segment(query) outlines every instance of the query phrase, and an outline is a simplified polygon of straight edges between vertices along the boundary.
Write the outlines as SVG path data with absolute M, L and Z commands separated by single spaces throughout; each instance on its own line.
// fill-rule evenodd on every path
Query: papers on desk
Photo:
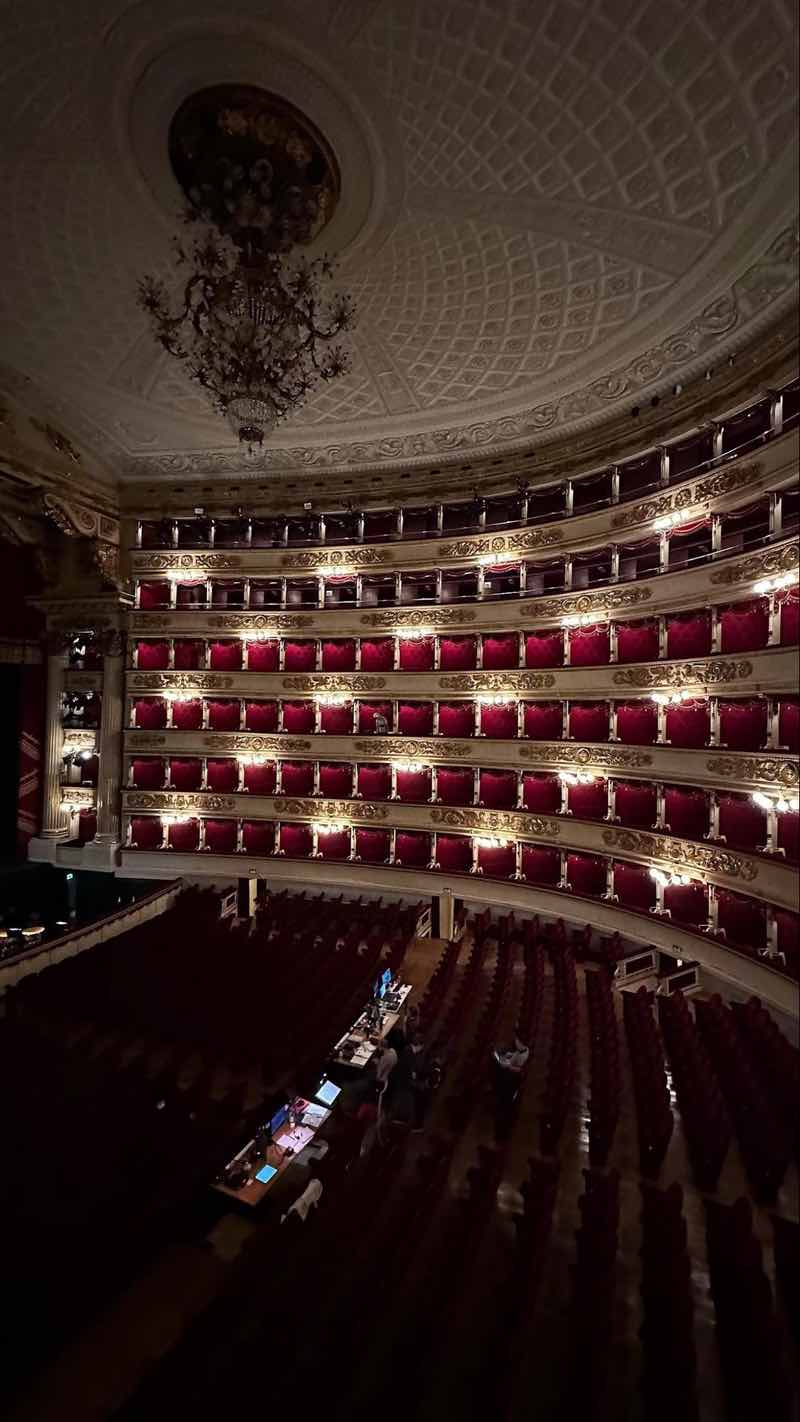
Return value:
M 318 1130 L 329 1116 L 331 1112 L 323 1106 L 316 1103 L 307 1103 L 302 1115 L 301 1120 L 302 1125 L 313 1130 Z

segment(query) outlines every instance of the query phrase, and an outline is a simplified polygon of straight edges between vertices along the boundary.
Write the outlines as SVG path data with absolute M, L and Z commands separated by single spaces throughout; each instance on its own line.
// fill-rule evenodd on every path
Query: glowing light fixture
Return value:
M 779 590 L 790 586 L 798 581 L 798 571 L 790 571 L 757 581 L 753 586 L 753 592 L 760 595 Z

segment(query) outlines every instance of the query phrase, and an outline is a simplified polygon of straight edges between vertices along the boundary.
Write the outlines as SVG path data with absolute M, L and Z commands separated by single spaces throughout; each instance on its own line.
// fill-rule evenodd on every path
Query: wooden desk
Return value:
M 291 1165 L 300 1159 L 304 1150 L 312 1143 L 319 1130 L 330 1117 L 331 1111 L 298 1097 L 295 1103 L 295 1113 L 298 1123 L 292 1129 L 286 1122 L 268 1146 L 263 1156 L 254 1161 L 251 1154 L 255 1145 L 255 1137 L 248 1141 L 226 1166 L 222 1178 L 236 1163 L 241 1163 L 248 1176 L 247 1182 L 237 1189 L 224 1184 L 222 1180 L 213 1183 L 214 1190 L 251 1208 L 258 1206 L 267 1193 Z M 256 1180 L 257 1172 L 266 1164 L 272 1166 L 277 1172 L 266 1181 Z M 303 1117 L 308 1112 L 314 1123 L 302 1124 Z

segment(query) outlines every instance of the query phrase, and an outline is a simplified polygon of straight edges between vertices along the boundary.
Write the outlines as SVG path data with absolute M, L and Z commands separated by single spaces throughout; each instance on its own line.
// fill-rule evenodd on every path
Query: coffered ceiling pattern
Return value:
M 236 0 L 222 11 L 212 1 L 32 0 L 18 14 L 0 61 L 0 119 L 14 139 L 3 157 L 5 212 L 0 228 L 5 315 L 0 360 L 48 394 L 55 411 L 70 410 L 71 428 L 129 478 L 342 469 L 419 457 L 454 458 L 489 443 L 510 447 L 597 423 L 625 401 L 664 388 L 747 341 L 788 309 L 796 280 L 793 7 L 780 0 L 580 0 L 275 0 Z M 360 307 L 352 373 L 318 395 L 274 437 L 262 461 L 246 469 L 224 426 L 152 342 L 133 303 L 137 276 L 153 266 L 168 270 L 169 238 L 181 197 L 165 151 L 168 122 L 183 97 L 206 84 L 230 79 L 261 83 L 303 108 L 331 142 L 342 169 L 342 199 L 326 238 Z

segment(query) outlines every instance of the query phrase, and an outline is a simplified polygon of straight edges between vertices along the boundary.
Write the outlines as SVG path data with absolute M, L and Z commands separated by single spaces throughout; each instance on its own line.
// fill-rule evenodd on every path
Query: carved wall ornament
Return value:
M 143 613 L 137 613 L 132 616 L 132 624 L 133 628 L 139 628 L 151 632 L 160 629 L 164 629 L 171 626 L 173 619 L 168 615 L 159 614 L 147 612 Z
M 706 762 L 706 769 L 712 774 L 734 783 L 744 781 L 785 790 L 796 790 L 800 781 L 800 772 L 797 760 L 793 760 L 741 755 L 722 755 L 709 758 Z
M 430 818 L 432 823 L 453 828 L 494 833 L 505 832 L 515 836 L 557 838 L 560 834 L 560 826 L 556 821 L 523 813 L 503 811 L 489 811 L 468 808 L 456 809 L 437 807 L 431 811 Z
M 603 613 L 617 611 L 636 606 L 652 599 L 653 591 L 650 585 L 634 586 L 629 588 L 565 595 L 527 602 L 520 606 L 519 613 L 523 620 L 535 616 L 547 618 L 586 613 Z
M 126 738 L 128 746 L 135 748 L 153 748 L 162 747 L 167 744 L 167 736 L 163 734 L 158 734 L 149 732 L 133 731 Z
M 537 763 L 554 763 L 578 767 L 597 766 L 609 769 L 633 769 L 653 766 L 653 756 L 649 751 L 613 746 L 578 746 L 568 743 L 532 743 L 518 746 L 519 759 Z
M 260 753 L 278 755 L 310 752 L 313 744 L 309 739 L 291 737 L 280 735 L 261 735 L 226 733 L 211 733 L 202 737 L 202 745 L 207 749 L 222 752 L 244 752 L 256 754 Z
M 360 547 L 344 549 L 328 549 L 322 547 L 317 549 L 283 555 L 280 567 L 287 570 L 308 571 L 312 572 L 324 569 L 334 569 L 338 572 L 345 572 L 365 567 L 374 567 L 395 562 L 395 551 L 390 548 L 377 549 L 368 547 Z
M 552 688 L 556 683 L 556 677 L 552 673 L 512 672 L 504 673 L 484 672 L 450 674 L 439 678 L 439 687 L 443 690 L 455 692 L 502 692 L 517 693 Z
M 718 585 L 730 585 L 738 582 L 754 580 L 782 573 L 796 571 L 800 563 L 800 549 L 795 541 L 780 547 L 767 549 L 753 554 L 743 560 L 715 570 L 710 577 L 710 583 Z
M 288 816 L 296 818 L 344 820 L 346 822 L 367 822 L 384 821 L 389 817 L 390 807 L 386 805 L 346 800 L 339 801 L 331 800 L 297 799 L 278 797 L 273 800 L 273 810 L 277 816 Z
M 712 685 L 729 683 L 748 679 L 753 674 L 753 664 L 746 660 L 711 659 L 707 661 L 642 665 L 636 665 L 620 669 L 613 674 L 613 685 L 644 689 L 669 686 L 684 687 L 693 683 Z
M 234 554 L 210 553 L 181 553 L 134 554 L 134 567 L 137 572 L 146 571 L 156 571 L 185 570 L 189 572 L 196 569 L 210 572 L 235 570 L 241 568 L 242 558 Z
M 273 615 L 231 614 L 210 616 L 205 619 L 209 627 L 225 630 L 240 631 L 274 630 L 278 632 L 307 628 L 313 624 L 315 618 L 306 614 L 289 614 L 277 613 Z
M 120 550 L 118 546 L 105 540 L 93 540 L 91 547 L 92 562 L 100 574 L 103 583 L 112 586 L 121 586 L 120 571 Z
M 81 454 L 67 437 L 48 422 L 43 422 L 34 417 L 30 417 L 30 423 L 38 432 L 42 434 L 57 452 L 75 463 L 81 463 Z
M 526 529 L 517 533 L 462 539 L 443 545 L 439 554 L 440 559 L 445 560 L 462 558 L 469 559 L 494 553 L 505 555 L 514 552 L 525 552 L 544 547 L 553 546 L 563 541 L 563 531 L 555 526 L 536 529 Z
M 474 749 L 480 749 L 481 742 L 470 743 L 465 741 L 435 740 L 417 740 L 406 737 L 388 738 L 378 737 L 353 740 L 353 749 L 358 754 L 373 756 L 377 758 L 403 758 L 425 760 L 440 760 L 467 757 L 471 757 Z
M 720 847 L 712 847 L 653 834 L 617 828 L 610 828 L 603 831 L 602 838 L 605 845 L 655 861 L 687 866 L 700 872 L 751 882 L 758 877 L 759 869 L 756 863 Z
M 63 807 L 72 807 L 81 808 L 94 806 L 96 798 L 96 786 L 81 786 L 61 785 L 61 803 Z
M 476 610 L 469 608 L 449 608 L 436 606 L 427 610 L 411 611 L 387 610 L 382 612 L 368 613 L 361 616 L 360 623 L 365 626 L 376 628 L 414 628 L 430 626 L 432 630 L 444 625 L 464 625 L 476 621 Z
M 42 502 L 44 513 L 67 537 L 82 537 L 99 539 L 107 544 L 119 545 L 120 537 L 118 520 L 101 513 L 96 508 L 92 508 L 75 499 L 59 497 L 45 492 Z
M 65 753 L 85 749 L 92 749 L 96 746 L 97 732 L 93 727 L 85 729 L 65 729 L 63 735 L 63 748 Z
M 125 791 L 125 808 L 131 809 L 175 811 L 180 810 L 196 813 L 202 813 L 234 810 L 238 804 L 233 796 L 223 796 L 201 792 L 195 795 L 190 795 L 171 792 L 139 792 Z
M 329 692 L 366 693 L 380 690 L 386 686 L 386 678 L 382 676 L 372 676 L 356 674 L 320 674 L 312 675 L 300 675 L 284 677 L 282 681 L 283 690 L 299 692 Z
M 623 529 L 658 518 L 670 513 L 688 509 L 692 505 L 723 496 L 755 481 L 762 472 L 762 466 L 758 461 L 742 465 L 733 465 L 695 484 L 681 487 L 620 511 L 611 518 L 612 528 Z
M 99 691 L 102 686 L 102 672 L 84 672 L 68 670 L 65 673 L 65 687 L 72 691 Z
M 128 681 L 133 688 L 145 690 L 187 690 L 200 692 L 230 688 L 235 680 L 232 676 L 196 672 L 188 673 L 167 673 L 150 672 L 144 673 L 132 674 Z

